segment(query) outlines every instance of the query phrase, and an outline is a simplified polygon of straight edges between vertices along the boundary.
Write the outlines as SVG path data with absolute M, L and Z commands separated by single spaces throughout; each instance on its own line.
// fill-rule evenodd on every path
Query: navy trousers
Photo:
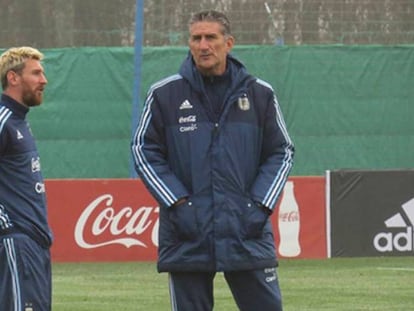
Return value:
M 24 234 L 18 233 L 0 236 L 0 311 L 51 311 L 51 270 L 50 253 L 49 249 L 44 249 L 40 245 Z
M 224 272 L 225 279 L 231 291 L 235 301 L 240 311 L 282 311 L 282 300 L 276 268 L 267 268 L 258 270 L 230 272 Z M 172 311 L 212 311 L 214 306 L 213 287 L 215 273 L 190 272 L 174 273 L 169 273 L 169 282 L 171 305 Z

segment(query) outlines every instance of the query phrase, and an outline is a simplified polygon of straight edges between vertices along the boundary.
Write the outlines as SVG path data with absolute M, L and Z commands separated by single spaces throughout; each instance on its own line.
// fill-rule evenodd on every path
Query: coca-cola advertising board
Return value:
M 46 180 L 49 220 L 54 236 L 54 243 L 51 250 L 53 262 L 116 261 L 155 261 L 157 257 L 159 207 L 143 184 L 140 179 L 69 179 L 65 180 Z M 280 208 L 272 215 L 272 220 L 279 257 L 300 258 L 326 258 L 325 183 L 325 177 L 292 177 L 288 182 L 278 204 Z

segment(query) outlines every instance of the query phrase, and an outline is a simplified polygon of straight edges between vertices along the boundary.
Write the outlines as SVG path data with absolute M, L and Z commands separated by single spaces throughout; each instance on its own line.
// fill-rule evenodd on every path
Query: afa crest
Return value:
M 247 97 L 248 96 L 243 96 L 238 99 L 238 106 L 241 110 L 246 111 L 250 109 L 250 103 Z

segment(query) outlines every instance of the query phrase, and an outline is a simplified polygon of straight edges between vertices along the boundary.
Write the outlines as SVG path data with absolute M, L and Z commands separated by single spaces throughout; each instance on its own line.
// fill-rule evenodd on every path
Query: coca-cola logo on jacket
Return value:
M 158 245 L 158 228 L 159 224 L 158 219 L 159 207 L 143 206 L 134 209 L 128 206 L 120 208 L 114 208 L 114 197 L 110 194 L 103 194 L 91 202 L 83 211 L 76 223 L 74 235 L 76 243 L 82 248 L 88 249 L 97 248 L 109 245 L 120 244 L 128 248 L 135 246 L 148 248 L 150 243 L 157 247 Z

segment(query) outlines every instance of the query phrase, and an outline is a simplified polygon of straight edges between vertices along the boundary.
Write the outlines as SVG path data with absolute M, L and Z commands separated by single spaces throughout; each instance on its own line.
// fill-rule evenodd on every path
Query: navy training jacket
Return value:
M 229 54 L 228 63 L 232 82 L 227 94 L 219 121 L 215 123 L 210 102 L 204 90 L 203 81 L 189 54 L 180 69 L 179 74 L 173 75 L 154 84 L 149 90 L 140 121 L 132 141 L 132 150 L 137 172 L 148 189 L 160 205 L 158 263 L 159 272 L 188 271 L 235 271 L 265 268 L 277 265 L 273 231 L 268 215 L 258 206 L 257 202 L 272 210 L 284 186 L 293 163 L 294 148 L 286 128 L 275 94 L 269 84 L 248 74 L 244 66 Z M 187 203 L 172 207 L 181 197 L 188 197 Z
M 42 247 L 47 248 L 52 244 L 52 235 L 47 220 L 47 211 L 44 180 L 41 171 L 40 159 L 35 142 L 29 125 L 26 119 L 26 115 L 30 109 L 20 104 L 8 96 L 3 94 L 1 98 L 0 107 L 0 235 L 12 232 L 19 232 L 27 235 L 39 243 Z

